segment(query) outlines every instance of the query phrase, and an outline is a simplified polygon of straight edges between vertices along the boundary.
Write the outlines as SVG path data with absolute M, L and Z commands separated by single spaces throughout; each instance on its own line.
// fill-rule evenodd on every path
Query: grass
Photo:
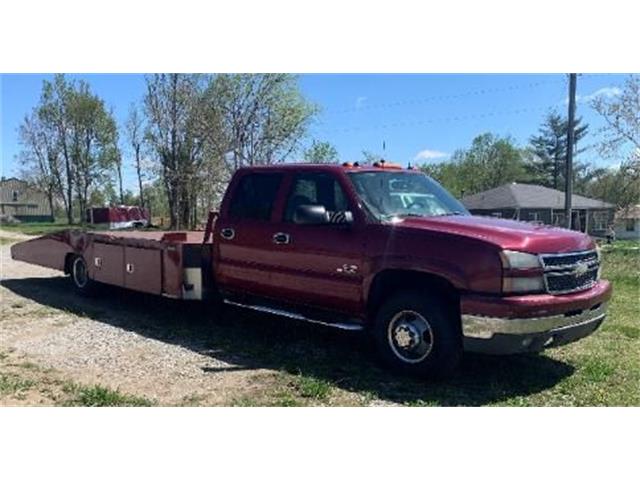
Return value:
M 0 373 L 0 395 L 14 395 L 26 390 L 30 388 L 34 385 L 33 381 L 19 377 L 19 376 L 14 374 L 10 374 Z
M 10 232 L 22 233 L 28 235 L 42 235 L 70 228 L 79 228 L 79 225 L 69 225 L 68 223 L 60 222 L 36 222 L 32 223 L 24 222 L 8 225 L 6 224 L 0 226 L 0 231 L 4 230 Z
M 87 386 L 81 386 L 74 384 L 68 384 L 62 389 L 72 397 L 63 404 L 67 406 L 111 407 L 130 406 L 136 407 L 147 406 L 152 406 L 153 402 L 143 397 L 124 394 L 117 390 L 113 390 L 99 385 Z

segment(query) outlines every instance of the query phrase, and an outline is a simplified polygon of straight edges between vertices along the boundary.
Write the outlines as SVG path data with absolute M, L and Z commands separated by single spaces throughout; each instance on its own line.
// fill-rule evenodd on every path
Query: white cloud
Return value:
M 595 91 L 589 95 L 579 97 L 579 101 L 585 102 L 589 102 L 599 97 L 612 98 L 618 96 L 622 93 L 621 89 L 617 87 L 604 87 Z
M 423 161 L 444 158 L 449 156 L 448 153 L 436 150 L 424 149 L 417 153 L 414 158 L 414 161 Z
M 358 96 L 355 102 L 355 108 L 356 110 L 362 108 L 367 100 L 367 97 L 365 96 Z

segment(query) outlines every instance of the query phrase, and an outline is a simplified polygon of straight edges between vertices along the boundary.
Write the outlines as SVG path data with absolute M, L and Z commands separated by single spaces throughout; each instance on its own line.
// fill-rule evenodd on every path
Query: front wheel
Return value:
M 414 291 L 398 293 L 385 302 L 377 312 L 373 326 L 373 336 L 377 351 L 383 363 L 394 369 L 420 376 L 434 378 L 442 378 L 450 375 L 460 362 L 462 355 L 462 340 L 459 320 L 455 318 L 443 304 L 427 292 Z

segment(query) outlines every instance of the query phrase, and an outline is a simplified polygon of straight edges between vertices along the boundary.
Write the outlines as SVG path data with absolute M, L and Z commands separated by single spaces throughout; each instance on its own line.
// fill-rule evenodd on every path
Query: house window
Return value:
M 530 212 L 529 215 L 529 220 L 534 222 L 538 222 L 539 220 L 539 213 L 537 212 Z
M 629 219 L 626 219 L 626 230 L 627 232 L 631 232 L 635 231 L 635 219 L 631 218 L 627 218 Z
M 491 215 L 493 217 L 501 218 L 502 216 L 502 212 L 492 212 Z
M 17 190 L 13 190 L 15 191 L 12 191 L 12 200 L 13 202 L 17 202 L 18 200 L 19 192 Z
M 605 230 L 607 226 L 607 222 L 608 216 L 606 212 L 596 212 L 593 214 L 594 226 L 594 230 Z

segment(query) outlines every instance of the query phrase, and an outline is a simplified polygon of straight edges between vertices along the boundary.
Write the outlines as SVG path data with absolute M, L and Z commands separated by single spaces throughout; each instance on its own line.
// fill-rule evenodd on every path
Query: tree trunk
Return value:
M 140 146 L 136 144 L 135 150 L 136 168 L 138 180 L 139 192 L 139 204 L 142 209 L 145 205 L 144 198 L 142 180 L 142 176 L 140 160 Z

